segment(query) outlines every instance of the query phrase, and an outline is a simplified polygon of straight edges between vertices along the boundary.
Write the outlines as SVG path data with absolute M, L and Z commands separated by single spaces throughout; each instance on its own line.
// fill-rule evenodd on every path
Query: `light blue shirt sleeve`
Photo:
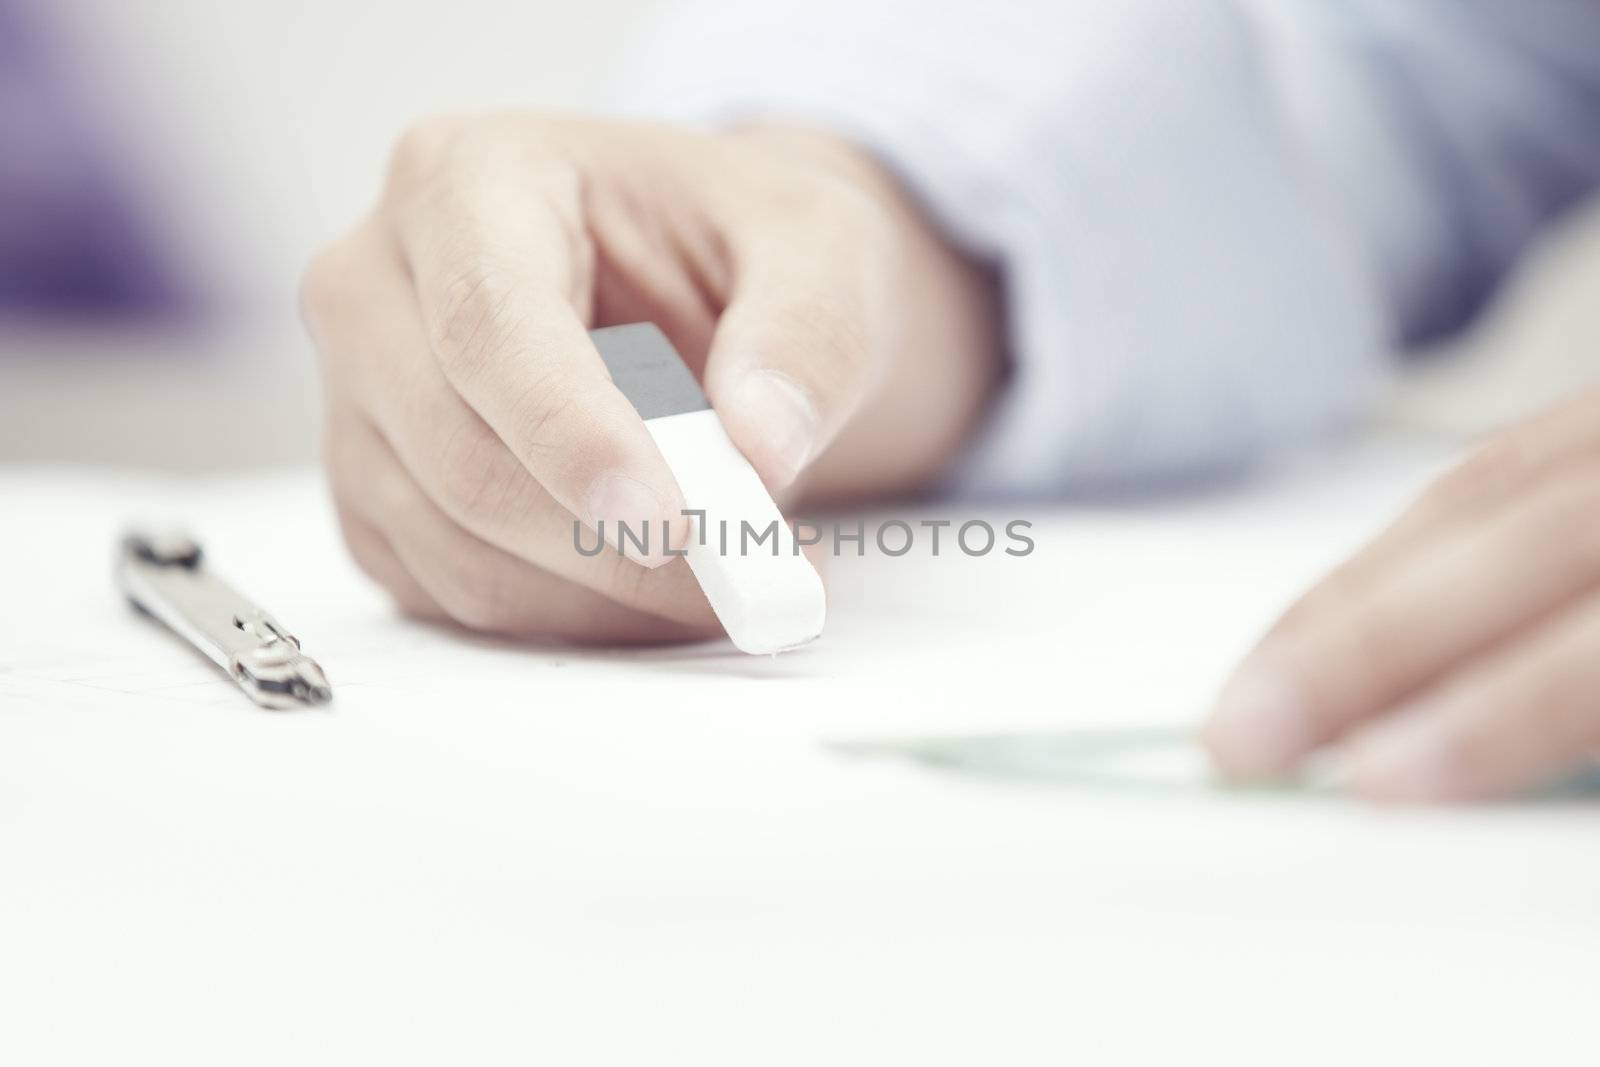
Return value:
M 952 477 L 957 486 L 983 493 L 1049 495 L 1095 487 L 1171 481 L 1238 467 L 1264 452 L 1346 423 L 1369 402 L 1394 352 L 1464 324 L 1540 226 L 1600 181 L 1600 4 L 1584 0 L 1024 0 L 992 4 L 864 0 L 810 0 L 804 3 L 712 5 L 677 14 L 636 70 L 628 93 L 646 113 L 715 122 L 760 118 L 821 124 L 860 141 L 887 162 L 958 245 L 995 263 L 1005 283 L 1012 372 L 987 428 Z

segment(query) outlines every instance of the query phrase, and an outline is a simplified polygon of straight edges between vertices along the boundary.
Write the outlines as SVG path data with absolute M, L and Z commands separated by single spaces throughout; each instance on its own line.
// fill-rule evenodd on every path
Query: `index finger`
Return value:
M 470 157 L 393 185 L 385 207 L 401 243 L 436 360 L 450 383 L 554 499 L 593 528 L 605 528 L 614 539 L 618 522 L 664 530 L 681 518 L 682 498 L 671 474 L 637 412 L 613 384 L 586 330 L 593 254 L 581 222 L 581 180 L 575 168 L 558 162 L 531 166 L 525 157 L 479 150 Z M 669 560 L 652 541 L 652 554 L 640 560 L 652 566 Z

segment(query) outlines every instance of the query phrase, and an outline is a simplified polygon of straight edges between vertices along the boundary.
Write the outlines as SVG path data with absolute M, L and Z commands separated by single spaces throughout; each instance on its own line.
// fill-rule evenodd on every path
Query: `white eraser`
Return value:
M 825 595 L 822 583 L 754 469 L 734 445 L 685 364 L 665 336 L 651 323 L 597 329 L 591 335 L 617 386 L 639 412 L 673 474 L 684 497 L 687 510 L 697 513 L 696 535 L 687 546 L 687 560 L 716 615 L 736 647 L 749 654 L 775 653 L 800 646 L 819 636 L 825 622 Z

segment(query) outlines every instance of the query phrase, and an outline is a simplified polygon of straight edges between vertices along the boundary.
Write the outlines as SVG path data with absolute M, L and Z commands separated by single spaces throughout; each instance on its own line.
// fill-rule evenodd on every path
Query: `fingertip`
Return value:
M 698 512 L 691 512 L 681 505 L 666 527 L 665 555 L 662 562 L 670 562 L 675 559 L 686 558 L 691 544 L 704 536 L 697 523 L 696 516 Z
M 718 412 L 735 441 L 770 489 L 781 489 L 792 484 L 815 453 L 820 422 L 816 404 L 803 386 L 781 371 L 760 369 L 746 372 L 727 392 Z
M 1373 728 L 1351 745 L 1341 760 L 1347 792 L 1362 799 L 1380 804 L 1430 804 L 1466 799 L 1472 795 L 1471 785 L 1446 732 L 1427 715 L 1416 711 L 1396 713 L 1391 720 Z
M 669 491 L 654 488 L 641 479 L 620 471 L 609 471 L 597 477 L 586 495 L 583 519 L 590 528 L 598 532 L 624 557 L 649 569 L 656 569 L 678 557 L 667 551 L 675 521 L 681 521 L 682 502 L 675 488 Z
M 1292 681 L 1282 671 L 1265 664 L 1249 663 L 1240 668 L 1223 688 L 1201 733 L 1201 740 L 1217 769 L 1226 777 L 1235 780 L 1255 780 L 1279 777 L 1291 771 L 1316 745 L 1304 699 Z

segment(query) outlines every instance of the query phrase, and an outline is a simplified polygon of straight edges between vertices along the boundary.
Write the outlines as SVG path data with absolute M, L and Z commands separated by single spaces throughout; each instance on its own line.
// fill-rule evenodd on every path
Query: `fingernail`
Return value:
M 762 370 L 750 373 L 739 383 L 730 399 L 740 419 L 753 427 L 759 455 L 754 458 L 771 486 L 782 487 L 794 481 L 811 455 L 819 419 L 815 408 L 802 388 L 785 375 L 774 371 Z
M 1279 776 L 1288 771 L 1316 745 L 1303 698 L 1290 679 L 1280 670 L 1264 665 L 1246 665 L 1225 685 L 1205 731 L 1205 740 L 1221 770 L 1230 777 L 1247 779 Z
M 603 531 L 607 541 L 622 554 L 648 568 L 659 567 L 673 558 L 663 553 L 663 540 L 666 534 L 669 512 L 663 498 L 641 481 L 623 474 L 609 473 L 599 478 L 588 494 L 586 521 L 592 528 Z M 647 553 L 640 550 L 640 541 L 648 547 Z M 625 539 L 622 532 L 625 525 L 630 536 Z
M 1345 757 L 1347 788 L 1360 796 L 1376 801 L 1420 803 L 1444 800 L 1460 794 L 1464 784 L 1446 739 L 1437 726 L 1415 712 L 1401 712 L 1394 722 L 1374 729 L 1370 735 L 1356 743 Z

